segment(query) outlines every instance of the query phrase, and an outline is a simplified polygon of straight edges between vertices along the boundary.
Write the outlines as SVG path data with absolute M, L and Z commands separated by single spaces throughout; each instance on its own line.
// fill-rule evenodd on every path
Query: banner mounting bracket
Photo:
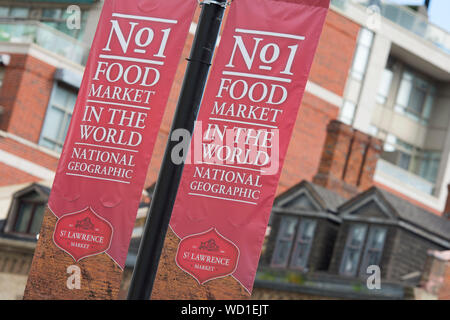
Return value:
M 230 5 L 233 0 L 232 0 L 225 2 L 221 2 L 213 0 L 206 0 L 200 1 L 202 0 L 197 0 L 199 5 L 204 5 L 215 4 L 220 6 L 224 8 L 225 8 Z

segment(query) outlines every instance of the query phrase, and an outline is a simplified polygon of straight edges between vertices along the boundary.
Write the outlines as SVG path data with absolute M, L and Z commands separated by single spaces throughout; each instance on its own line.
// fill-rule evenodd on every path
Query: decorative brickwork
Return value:
M 327 125 L 327 134 L 318 171 L 314 177 L 313 182 L 337 193 L 346 198 L 350 198 L 360 192 L 370 188 L 373 184 L 373 177 L 382 147 L 382 141 L 361 132 L 339 121 L 333 120 Z
M 94 256 L 88 257 L 76 263 L 73 258 L 56 246 L 53 241 L 53 233 L 57 219 L 47 207 L 40 235 L 43 241 L 39 241 L 35 251 L 31 269 L 24 295 L 24 299 L 71 299 L 75 300 L 96 299 L 116 299 L 118 295 L 122 275 L 122 271 L 118 266 L 109 256 L 104 253 Z M 69 289 L 67 285 L 67 281 L 71 274 L 66 270 L 70 265 L 76 265 L 81 269 L 80 289 Z

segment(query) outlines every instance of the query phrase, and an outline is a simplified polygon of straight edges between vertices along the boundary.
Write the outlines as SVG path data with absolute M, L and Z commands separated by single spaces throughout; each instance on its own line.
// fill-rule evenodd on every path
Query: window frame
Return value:
M 29 186 L 16 192 L 12 197 L 11 205 L 10 205 L 3 229 L 4 233 L 31 239 L 35 240 L 37 235 L 39 233 L 42 223 L 39 227 L 39 231 L 35 234 L 36 233 L 28 233 L 24 232 L 16 231 L 17 222 L 19 218 L 19 212 L 21 208 L 22 203 L 29 203 L 36 204 L 32 210 L 32 215 L 26 229 L 29 232 L 35 218 L 35 215 L 39 206 L 42 206 L 42 219 L 43 219 L 48 201 L 48 193 L 42 189 L 39 185 L 33 183 Z
M 30 5 L 18 4 L 9 4 L 1 5 L 0 7 L 7 9 L 7 16 L 0 17 L 0 21 L 38 21 L 76 40 L 82 40 L 85 32 L 88 19 L 89 12 L 92 6 L 88 4 L 77 4 L 80 9 L 80 28 L 71 30 L 67 29 L 69 33 L 56 27 L 50 26 L 49 23 L 55 23 L 57 24 L 66 23 L 65 13 L 70 4 L 45 4 L 40 5 L 36 3 Z M 10 16 L 13 9 L 27 9 L 27 15 L 23 17 L 14 17 Z M 44 17 L 43 14 L 44 10 L 61 10 L 57 18 L 48 17 Z
M 299 224 L 299 220 L 298 217 L 286 215 L 282 215 L 280 218 L 280 222 L 277 234 L 274 248 L 271 259 L 271 266 L 275 268 L 285 268 L 289 265 L 293 246 L 293 242 L 296 237 L 297 228 Z M 282 241 L 289 242 L 289 245 L 287 257 L 283 263 L 276 263 L 277 256 L 281 248 L 279 244 Z M 287 237 L 284 236 L 286 228 L 283 225 L 283 221 L 287 221 L 289 219 L 295 220 L 294 232 L 291 236 Z
M 359 272 L 361 276 L 368 276 L 367 271 L 367 267 L 371 265 L 368 264 L 369 254 L 372 252 L 378 252 L 379 254 L 378 260 L 376 265 L 380 267 L 380 263 L 382 259 L 383 254 L 387 236 L 388 232 L 388 228 L 384 226 L 378 225 L 371 225 L 369 228 L 362 258 L 359 268 Z M 375 230 L 379 229 L 383 232 L 383 238 L 380 250 L 369 247 L 371 240 L 375 235 Z
M 434 81 L 428 77 L 403 64 L 401 64 L 397 89 L 396 88 L 392 107 L 394 111 L 405 116 L 414 121 L 422 125 L 427 125 L 435 104 L 436 96 L 436 85 Z M 422 103 L 420 112 L 416 112 L 413 108 L 410 107 L 410 101 L 414 91 L 421 91 L 425 95 Z M 410 82 L 411 88 L 408 97 L 408 102 L 404 106 L 399 100 L 399 94 L 402 88 L 402 85 L 404 81 Z M 425 83 L 426 88 L 422 88 L 418 83 L 421 82 Z M 427 105 L 427 101 L 432 98 L 432 103 L 430 107 Z M 412 78 L 410 79 L 404 79 L 407 74 Z M 426 110 L 429 116 L 425 117 Z M 427 111 L 428 106 L 430 110 Z
M 294 269 L 307 270 L 307 266 L 309 261 L 311 250 L 315 236 L 318 222 L 317 219 L 305 218 L 300 218 L 298 224 L 296 232 L 295 241 L 289 257 L 289 266 Z M 299 245 L 299 243 L 306 244 L 305 262 L 304 260 L 300 266 L 296 263 L 295 255 L 297 252 Z M 307 241 L 301 241 L 304 240 L 302 236 L 306 229 L 301 228 L 308 222 L 313 224 L 312 235 Z
M 351 224 L 346 238 L 345 245 L 343 249 L 340 264 L 339 270 L 339 274 L 345 276 L 353 277 L 357 275 L 361 261 L 361 257 L 364 249 L 367 236 L 369 225 L 360 223 L 354 223 L 356 224 Z M 344 265 L 347 259 L 350 245 L 352 241 L 352 237 L 351 236 L 353 232 L 357 227 L 364 227 L 364 233 L 363 238 L 360 245 L 356 250 L 358 250 L 358 256 L 355 268 L 354 267 L 354 272 L 348 273 L 350 272 L 344 272 Z
M 43 215 L 45 211 L 45 208 L 46 202 L 40 199 L 34 200 L 24 199 L 20 199 L 19 197 L 17 207 L 15 214 L 14 221 L 11 232 L 15 234 L 18 234 L 30 236 L 36 236 L 39 232 L 35 234 L 30 232 L 31 227 L 33 224 L 33 222 L 36 217 L 36 212 L 38 207 L 43 206 L 44 210 Z M 20 215 L 20 210 L 23 204 L 28 204 L 32 206 L 32 209 L 30 214 L 30 218 L 27 225 L 26 230 L 25 232 L 17 230 L 17 223 L 19 219 Z
M 345 246 L 342 252 L 339 270 L 339 275 L 350 277 L 367 276 L 368 259 L 369 257 L 370 251 L 379 251 L 378 265 L 381 269 L 381 263 L 383 255 L 385 248 L 386 242 L 389 232 L 389 228 L 385 225 L 380 224 L 360 223 L 352 223 L 347 234 Z M 351 240 L 351 232 L 357 227 L 364 227 L 364 233 L 359 250 L 358 260 L 354 269 L 353 273 L 344 272 L 344 266 L 346 259 L 348 251 L 347 249 Z M 369 248 L 370 241 L 375 234 L 375 230 L 379 229 L 384 232 L 382 244 L 380 249 L 376 250 L 370 247 Z
M 424 149 L 410 144 L 398 138 L 394 135 L 383 130 L 379 130 L 379 138 L 384 141 L 383 149 L 380 155 L 380 158 L 411 174 L 415 175 L 428 182 L 436 185 L 436 183 L 442 159 L 442 152 L 439 150 Z M 409 157 L 408 168 L 403 167 L 400 161 L 402 157 Z M 388 153 L 393 153 L 396 152 L 399 154 L 395 157 L 395 163 L 391 157 L 387 156 Z M 384 139 L 380 136 L 384 134 L 385 135 Z
M 44 119 L 42 123 L 40 135 L 38 144 L 41 146 L 56 152 L 61 152 L 66 138 L 65 132 L 67 131 L 64 129 L 70 125 L 70 120 L 73 115 L 74 110 L 79 89 L 60 81 L 55 81 L 54 84 L 45 115 Z M 49 115 L 53 108 L 54 109 L 63 113 L 63 117 L 56 137 L 51 137 L 44 135 L 44 128 L 48 125 L 46 121 L 47 121 Z M 73 90 L 75 97 L 75 101 L 74 105 L 72 109 L 64 105 L 55 102 L 56 92 L 61 88 L 66 91 Z M 51 147 L 43 143 L 46 141 L 54 146 Z M 67 96 L 66 98 L 66 104 L 67 102 Z

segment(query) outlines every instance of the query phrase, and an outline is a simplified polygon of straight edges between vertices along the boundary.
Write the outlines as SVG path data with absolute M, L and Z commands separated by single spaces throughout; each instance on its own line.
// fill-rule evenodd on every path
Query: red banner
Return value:
M 171 87 L 196 6 L 197 0 L 142 0 L 130 1 L 106 0 L 104 4 L 63 150 L 49 201 L 49 208 L 58 219 L 53 236 L 54 243 L 77 261 L 87 257 L 105 252 L 123 269 L 149 163 Z
M 329 5 L 329 0 L 304 0 L 299 4 L 286 1 L 255 0 L 235 0 L 232 4 L 203 99 L 188 157 L 191 162 L 185 166 L 170 224 L 171 229 L 180 239 L 175 261 L 179 267 L 202 284 L 210 280 L 231 275 L 251 293 L 266 229 L 286 152 Z

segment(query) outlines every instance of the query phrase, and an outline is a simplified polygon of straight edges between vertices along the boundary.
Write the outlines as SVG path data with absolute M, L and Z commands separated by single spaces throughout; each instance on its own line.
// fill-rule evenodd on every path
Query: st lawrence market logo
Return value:
M 56 245 L 64 251 L 71 255 L 76 262 L 86 257 L 102 253 L 109 249 L 112 237 L 113 230 L 110 223 L 98 215 L 90 208 L 86 208 L 80 211 L 62 216 L 56 223 L 53 239 Z
M 235 271 L 239 257 L 239 250 L 237 246 L 223 236 L 214 228 L 203 233 L 186 236 L 180 243 L 177 251 L 176 260 L 177 265 L 184 271 L 191 275 L 201 284 L 213 279 L 224 277 L 231 274 Z

